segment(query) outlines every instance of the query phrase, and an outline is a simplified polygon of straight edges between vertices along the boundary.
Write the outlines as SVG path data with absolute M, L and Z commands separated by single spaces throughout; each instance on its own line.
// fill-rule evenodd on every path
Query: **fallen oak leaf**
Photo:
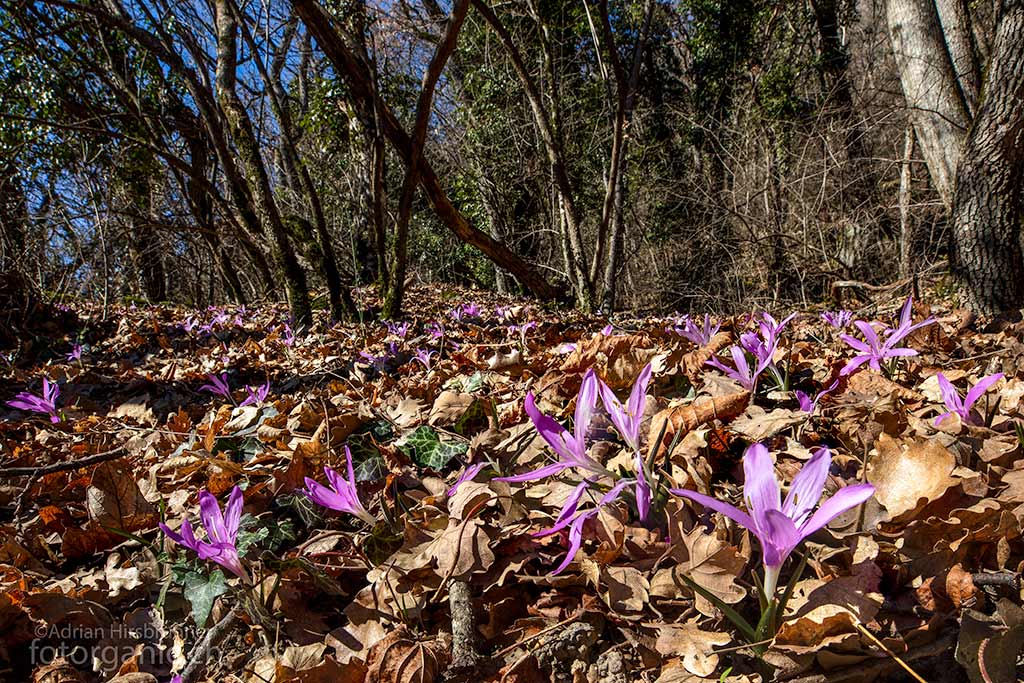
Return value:
M 690 404 L 666 408 L 658 413 L 651 419 L 648 440 L 651 455 L 657 456 L 657 452 L 696 428 L 717 419 L 727 423 L 743 413 L 750 401 L 750 392 L 742 391 L 728 395 L 712 398 L 699 398 Z M 661 443 L 657 441 L 661 434 Z

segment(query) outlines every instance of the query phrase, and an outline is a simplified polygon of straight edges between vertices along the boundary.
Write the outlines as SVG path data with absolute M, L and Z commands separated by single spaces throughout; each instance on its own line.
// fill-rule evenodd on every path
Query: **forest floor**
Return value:
M 479 292 L 416 289 L 408 297 L 409 325 L 339 324 L 291 339 L 283 307 L 190 311 L 165 306 L 117 308 L 104 323 L 98 306 L 75 305 L 81 324 L 61 339 L 26 341 L 0 371 L 0 402 L 27 390 L 39 396 L 43 377 L 60 386 L 53 415 L 0 406 L 0 680 L 43 683 L 189 681 L 303 682 L 394 681 L 693 681 L 1014 681 L 1024 634 L 1020 587 L 1024 501 L 1024 326 L 978 333 L 964 314 L 925 297 L 900 317 L 902 300 L 877 301 L 854 310 L 854 320 L 881 321 L 876 330 L 936 319 L 909 332 L 899 345 L 920 351 L 840 375 L 856 352 L 840 335 L 863 339 L 859 326 L 833 327 L 809 309 L 779 329 L 771 366 L 789 378 L 780 388 L 767 370 L 753 392 L 706 363 L 714 357 L 731 366 L 730 347 L 766 320 L 758 314 L 720 319 L 717 333 L 670 318 L 585 318 Z M 666 488 L 695 490 L 747 508 L 754 493 L 742 494 L 745 449 L 756 442 L 767 446 L 784 489 L 821 445 L 832 451 L 824 487 L 828 495 L 861 482 L 874 484 L 874 495 L 809 536 L 783 566 L 778 589 L 793 588 L 776 630 L 744 634 L 722 607 L 756 625 L 762 555 L 759 535 Z M 633 451 L 599 399 L 584 428 L 587 453 L 608 470 L 607 476 L 572 467 L 528 482 L 491 481 L 549 464 L 557 457 L 526 413 L 523 401 L 532 390 L 538 410 L 569 426 L 589 368 L 623 401 L 648 363 L 653 377 L 643 395 L 638 445 L 653 492 L 643 521 Z M 199 493 L 207 490 L 224 507 L 236 485 L 245 497 L 237 536 L 221 540 L 239 553 L 241 565 L 202 559 L 164 534 L 188 518 L 202 540 Z M 324 464 L 347 476 L 345 444 L 351 449 L 362 516 L 322 508 L 303 492 L 306 477 L 325 483 Z M 938 372 L 963 394 L 986 375 L 1004 373 L 973 406 L 948 416 Z M 592 492 L 608 492 L 613 479 L 624 485 L 603 505 Z M 566 525 L 554 534 L 532 536 L 556 523 L 563 509 Z M 587 498 L 574 497 L 583 474 L 591 479 Z M 556 574 L 575 535 L 579 552 Z

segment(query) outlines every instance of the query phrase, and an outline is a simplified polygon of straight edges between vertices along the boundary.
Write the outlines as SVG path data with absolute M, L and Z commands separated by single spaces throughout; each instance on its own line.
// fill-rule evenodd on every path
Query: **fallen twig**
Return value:
M 127 454 L 126 448 L 122 446 L 109 451 L 90 455 L 76 460 L 43 466 L 29 467 L 18 467 L 0 468 L 0 477 L 33 476 L 37 476 L 59 472 L 73 470 L 98 463 L 116 459 Z

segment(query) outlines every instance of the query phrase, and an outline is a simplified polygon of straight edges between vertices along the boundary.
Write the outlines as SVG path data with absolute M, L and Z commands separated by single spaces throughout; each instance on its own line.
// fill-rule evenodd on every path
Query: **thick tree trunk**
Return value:
M 952 206 L 957 164 L 963 139 L 970 122 L 970 114 L 944 34 L 934 0 L 887 0 L 887 19 L 892 46 L 903 90 L 920 149 L 925 160 L 934 186 L 947 208 Z
M 952 217 L 953 227 L 952 261 L 954 272 L 963 283 L 971 305 L 980 312 L 991 314 L 1018 313 L 1024 303 L 1024 258 L 1022 254 L 1021 237 L 1024 185 L 1024 0 L 1008 0 L 998 24 L 977 117 L 967 137 L 957 171 Z

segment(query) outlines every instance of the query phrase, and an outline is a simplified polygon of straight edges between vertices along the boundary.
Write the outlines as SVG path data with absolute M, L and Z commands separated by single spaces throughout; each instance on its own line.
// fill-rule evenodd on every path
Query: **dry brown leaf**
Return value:
M 116 460 L 99 464 L 93 471 L 91 484 L 86 491 L 86 504 L 91 520 L 102 527 L 129 532 L 154 526 L 157 520 L 157 513 L 153 506 L 145 499 L 134 478 L 127 468 L 124 460 Z
M 753 442 L 763 441 L 789 428 L 806 422 L 808 417 L 807 413 L 781 408 L 776 408 L 769 412 L 758 406 L 752 405 L 747 408 L 746 412 L 733 421 L 729 426 L 730 430 Z
M 716 398 L 699 398 L 690 404 L 666 408 L 651 418 L 648 436 L 649 447 L 652 453 L 660 446 L 655 442 L 664 427 L 664 436 L 660 447 L 666 447 L 671 443 L 677 432 L 681 438 L 694 429 L 713 420 L 717 419 L 727 423 L 735 418 L 745 410 L 750 400 L 750 393 L 746 391 Z
M 437 679 L 446 666 L 448 659 L 448 649 L 437 640 L 421 641 L 417 640 L 403 624 L 371 648 L 367 658 L 368 670 L 365 679 L 366 683 L 429 683 Z
M 719 655 L 715 654 L 713 647 L 726 645 L 733 640 L 727 633 L 702 630 L 697 624 L 697 618 L 680 624 L 658 626 L 658 636 L 654 646 L 657 651 L 665 657 L 679 656 L 686 671 L 697 676 L 707 677 L 713 674 L 719 663 Z
M 622 566 L 608 566 L 602 570 L 600 584 L 603 590 L 603 595 L 610 609 L 618 613 L 641 612 L 646 606 L 648 602 L 650 585 L 642 573 L 634 567 Z
M 924 439 L 906 439 L 896 440 L 883 433 L 879 437 L 868 463 L 867 478 L 876 488 L 875 497 L 885 507 L 893 521 L 912 516 L 913 512 L 928 503 L 936 500 L 959 481 L 950 475 L 956 466 L 955 457 L 945 448 L 933 441 Z
M 810 579 L 798 582 L 787 608 L 788 617 L 781 626 L 775 640 L 776 646 L 819 648 L 829 642 L 832 637 L 854 631 L 856 622 L 863 624 L 873 620 L 882 605 L 882 596 L 878 591 L 882 571 L 872 562 L 863 562 L 854 566 L 852 575 L 839 577 L 827 582 L 816 579 Z

